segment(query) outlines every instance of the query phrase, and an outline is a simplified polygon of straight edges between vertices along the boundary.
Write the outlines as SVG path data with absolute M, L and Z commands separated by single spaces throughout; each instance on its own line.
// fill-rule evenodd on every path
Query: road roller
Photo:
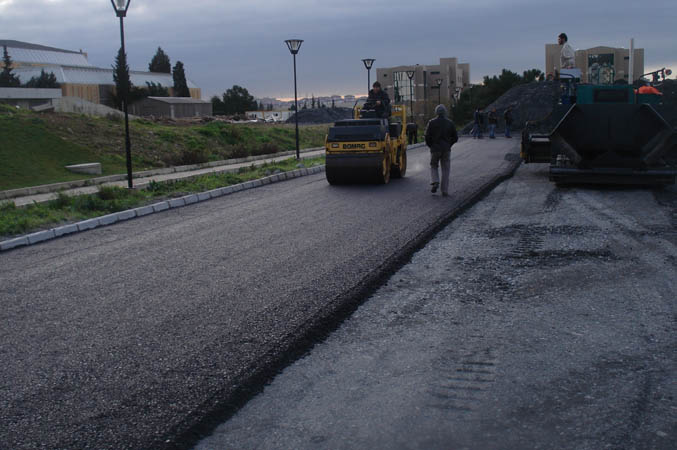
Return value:
M 565 82 L 567 93 L 554 109 L 546 124 L 555 124 L 553 128 L 544 132 L 542 123 L 534 122 L 528 123 L 522 135 L 522 159 L 527 163 L 548 163 L 550 180 L 558 184 L 576 183 L 664 185 L 674 184 L 677 174 L 677 166 L 674 162 L 677 151 L 677 134 L 673 126 L 667 123 L 658 111 L 659 95 L 648 95 L 635 90 L 633 86 L 625 84 L 599 85 Z
M 379 117 L 379 113 L 368 103 L 361 107 L 355 106 L 352 119 L 337 121 L 329 130 L 325 141 L 326 155 L 326 178 L 330 184 L 388 184 L 391 178 L 400 178 L 405 176 L 407 165 L 406 114 L 405 105 L 391 105 L 388 118 Z

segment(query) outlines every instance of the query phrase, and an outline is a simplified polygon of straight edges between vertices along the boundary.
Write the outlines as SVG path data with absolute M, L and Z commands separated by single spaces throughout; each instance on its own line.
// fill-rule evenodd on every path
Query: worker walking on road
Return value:
M 437 117 L 428 122 L 425 132 L 425 141 L 431 152 L 431 192 L 435 194 L 440 186 L 440 180 L 439 167 L 441 162 L 441 189 L 443 197 L 448 195 L 450 172 L 450 159 L 451 147 L 458 141 L 458 137 L 455 125 L 451 120 L 447 118 L 447 111 L 445 105 L 438 105 L 435 110 Z
M 475 109 L 474 116 L 474 124 L 472 132 L 473 138 L 479 139 L 483 138 L 482 134 L 482 130 L 483 122 L 482 112 L 479 107 Z
M 498 118 L 496 110 L 496 108 L 492 108 L 488 115 L 489 131 L 489 135 L 490 139 L 495 139 L 495 132 L 498 122 Z
M 512 106 L 508 106 L 508 108 L 504 111 L 505 131 L 505 137 L 507 138 L 511 138 L 511 129 L 513 121 Z
M 406 130 L 407 135 L 408 139 L 408 145 L 412 145 L 416 143 L 418 139 L 418 126 L 416 123 L 410 122 L 412 123 L 407 123 Z

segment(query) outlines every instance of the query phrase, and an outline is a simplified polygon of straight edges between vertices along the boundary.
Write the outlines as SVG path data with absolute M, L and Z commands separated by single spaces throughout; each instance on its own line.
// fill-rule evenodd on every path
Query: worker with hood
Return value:
M 449 196 L 450 160 L 451 147 L 458 141 L 458 137 L 455 124 L 451 120 L 447 118 L 447 110 L 445 106 L 440 104 L 436 107 L 435 111 L 436 117 L 428 122 L 425 132 L 425 141 L 431 152 L 431 192 L 435 194 L 440 186 L 440 180 L 439 167 L 441 162 L 441 186 L 442 196 Z

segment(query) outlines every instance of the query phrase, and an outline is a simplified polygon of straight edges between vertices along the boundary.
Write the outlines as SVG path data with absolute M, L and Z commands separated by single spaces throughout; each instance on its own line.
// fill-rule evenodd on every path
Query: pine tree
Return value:
M 7 50 L 7 46 L 3 46 L 3 69 L 0 73 L 0 87 L 20 87 L 21 83 L 18 77 L 12 73 L 12 61 Z
M 166 53 L 159 46 L 157 51 L 148 66 L 150 72 L 171 73 L 171 66 L 170 59 Z
M 181 61 L 177 61 L 177 62 L 173 69 L 174 91 L 174 97 L 191 97 L 190 91 L 188 87 L 183 63 Z
M 331 108 L 334 109 L 335 109 L 335 101 L 336 100 L 332 99 L 332 103 Z
M 314 95 L 312 97 L 312 102 L 311 109 L 315 109 L 316 105 L 316 101 Z
M 116 88 L 116 102 L 118 106 L 122 106 L 125 99 L 128 99 L 132 86 L 129 73 L 129 67 L 126 60 L 126 55 L 120 47 L 113 68 L 114 70 L 113 75 Z

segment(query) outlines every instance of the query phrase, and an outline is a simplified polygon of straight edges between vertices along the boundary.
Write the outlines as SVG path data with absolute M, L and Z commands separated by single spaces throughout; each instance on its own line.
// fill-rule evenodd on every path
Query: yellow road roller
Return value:
M 406 116 L 405 105 L 391 105 L 390 118 L 381 118 L 368 104 L 362 107 L 354 107 L 354 119 L 337 121 L 329 130 L 326 140 L 326 178 L 331 185 L 339 184 L 362 183 L 385 184 L 392 178 L 400 178 L 405 176 L 407 164 Z

